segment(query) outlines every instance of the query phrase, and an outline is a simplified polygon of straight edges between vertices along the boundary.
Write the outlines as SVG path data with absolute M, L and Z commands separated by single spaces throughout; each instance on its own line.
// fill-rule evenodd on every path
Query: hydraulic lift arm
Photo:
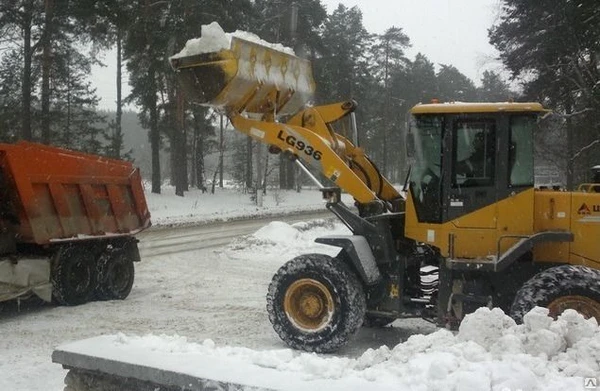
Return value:
M 347 115 L 352 119 L 357 103 L 350 101 L 320 106 L 306 106 L 314 91 L 314 83 L 309 62 L 285 52 L 233 36 L 229 46 L 216 51 L 177 55 L 170 59 L 189 100 L 226 112 L 234 128 L 270 146 L 270 151 L 284 153 L 321 173 L 335 184 L 353 196 L 357 202 L 364 205 L 376 203 L 384 205 L 386 209 L 395 211 L 393 201 L 403 198 L 380 173 L 361 148 L 347 138 L 335 131 L 335 124 Z

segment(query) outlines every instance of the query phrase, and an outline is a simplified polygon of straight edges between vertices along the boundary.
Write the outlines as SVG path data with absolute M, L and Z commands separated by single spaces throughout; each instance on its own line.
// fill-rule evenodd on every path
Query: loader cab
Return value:
M 545 111 L 538 103 L 448 103 L 416 105 L 412 110 L 407 142 L 409 158 L 412 164 L 409 192 L 419 223 L 442 224 L 482 209 L 510 196 L 533 187 L 533 135 L 539 113 Z M 480 215 L 475 228 L 495 228 L 497 218 L 493 212 Z

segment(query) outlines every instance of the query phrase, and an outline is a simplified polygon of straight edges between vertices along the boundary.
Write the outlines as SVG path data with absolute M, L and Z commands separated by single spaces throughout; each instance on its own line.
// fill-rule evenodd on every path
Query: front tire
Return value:
M 537 274 L 524 284 L 517 293 L 510 310 L 511 316 L 517 323 L 522 323 L 524 315 L 536 306 L 547 307 L 549 311 L 549 315 L 555 318 L 566 309 L 573 309 L 580 313 L 586 318 L 595 317 L 600 324 L 600 271 L 589 267 L 569 265 L 562 265 L 548 269 Z
M 70 306 L 83 304 L 91 300 L 98 283 L 96 269 L 97 264 L 94 253 L 82 246 L 72 245 L 63 247 L 57 252 L 53 261 L 52 273 L 53 297 L 58 304 Z
M 275 331 L 286 344 L 295 349 L 323 353 L 332 352 L 345 345 L 348 341 L 359 329 L 363 321 L 366 310 L 365 296 L 360 282 L 355 274 L 340 260 L 321 254 L 309 254 L 296 257 L 282 266 L 272 279 L 267 296 L 267 310 Z

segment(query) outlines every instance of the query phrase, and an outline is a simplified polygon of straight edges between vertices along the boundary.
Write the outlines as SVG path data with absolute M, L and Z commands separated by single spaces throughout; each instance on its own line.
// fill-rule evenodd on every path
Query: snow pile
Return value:
M 269 240 L 276 242 L 284 242 L 288 240 L 297 240 L 299 234 L 299 230 L 283 222 L 279 222 L 275 221 L 263 227 L 252 235 L 258 239 Z
M 341 223 L 332 221 L 332 219 L 316 219 L 309 222 L 302 222 L 291 224 L 279 221 L 272 221 L 251 235 L 242 236 L 233 240 L 226 248 L 226 252 L 229 257 L 233 259 L 240 258 L 247 258 L 249 250 L 258 252 L 264 254 L 285 254 L 290 259 L 294 256 L 299 255 L 308 251 L 318 252 L 334 256 L 339 252 L 339 248 L 320 244 L 313 242 L 318 237 L 330 235 L 333 233 L 341 235 L 349 235 L 352 233 Z
M 236 37 L 242 39 L 268 47 L 278 51 L 286 53 L 291 55 L 295 55 L 294 51 L 290 48 L 286 47 L 281 44 L 274 44 L 263 40 L 254 34 L 244 31 L 238 30 L 233 33 L 226 33 L 216 21 L 210 24 L 201 26 L 201 37 L 188 40 L 184 48 L 178 53 L 170 57 L 170 59 L 175 59 L 194 55 L 217 52 L 224 49 L 229 49 L 231 46 L 231 41 L 232 37 Z
M 584 378 L 600 376 L 600 329 L 594 319 L 587 320 L 573 310 L 566 310 L 556 321 L 549 317 L 547 309 L 537 307 L 524 317 L 524 325 L 518 325 L 499 309 L 482 308 L 465 318 L 457 335 L 447 330 L 441 330 L 428 335 L 414 335 L 391 349 L 384 346 L 377 349 L 369 349 L 357 359 L 296 352 L 288 349 L 264 351 L 235 347 L 217 347 L 211 339 L 200 344 L 192 343 L 183 337 L 153 336 L 128 336 L 121 334 L 105 337 L 98 343 L 97 350 L 109 356 L 113 354 L 123 361 L 139 362 L 140 357 L 157 357 L 159 367 L 174 369 L 196 376 L 228 381 L 245 380 L 244 384 L 288 390 L 324 389 L 331 390 L 354 389 L 401 390 L 498 390 L 583 390 Z M 206 374 L 206 362 L 211 363 L 210 374 Z

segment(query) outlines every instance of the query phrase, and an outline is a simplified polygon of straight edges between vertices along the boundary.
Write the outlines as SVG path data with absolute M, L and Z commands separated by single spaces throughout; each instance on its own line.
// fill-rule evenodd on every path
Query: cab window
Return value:
M 494 177 L 496 162 L 496 142 L 495 121 L 490 119 L 466 120 L 460 119 L 455 122 L 453 165 L 453 187 L 460 187 L 487 186 L 494 184 Z
M 536 125 L 536 118 L 532 116 L 515 116 L 511 118 L 510 125 L 509 162 L 509 184 L 512 186 L 532 186 L 534 182 L 533 145 L 533 131 Z

